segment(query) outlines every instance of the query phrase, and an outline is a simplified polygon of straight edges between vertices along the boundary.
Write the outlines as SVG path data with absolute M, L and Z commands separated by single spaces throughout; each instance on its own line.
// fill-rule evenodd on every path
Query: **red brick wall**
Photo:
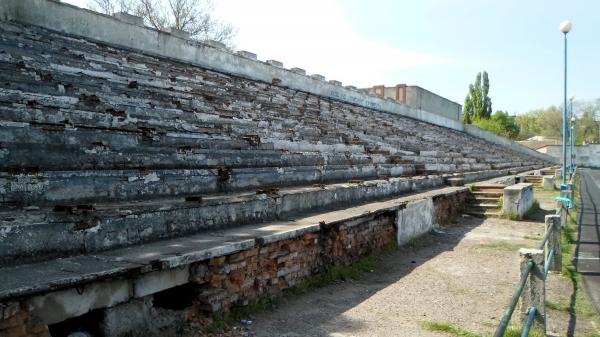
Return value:
M 50 337 L 48 327 L 45 323 L 31 317 L 28 309 L 23 307 L 18 303 L 0 303 L 0 337 Z
M 433 197 L 434 206 L 435 210 L 434 219 L 435 223 L 439 223 L 446 219 L 459 215 L 464 209 L 468 195 L 468 191 L 467 190 L 463 191 L 459 191 L 453 194 L 445 195 L 438 195 Z
M 321 232 L 305 234 L 299 237 L 258 246 L 249 250 L 221 257 L 214 258 L 194 265 L 191 270 L 193 280 L 203 285 L 199 298 L 203 309 L 210 312 L 225 310 L 236 304 L 241 304 L 254 299 L 277 296 L 284 290 L 298 285 L 309 277 L 329 267 L 340 264 L 348 264 L 367 254 L 375 252 L 396 240 L 394 221 L 395 213 L 391 212 L 372 217 L 335 225 L 323 225 Z

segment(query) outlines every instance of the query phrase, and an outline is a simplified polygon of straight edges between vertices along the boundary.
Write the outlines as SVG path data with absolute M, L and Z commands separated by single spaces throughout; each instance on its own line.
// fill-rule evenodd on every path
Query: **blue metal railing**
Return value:
M 535 317 L 538 312 L 536 311 L 538 311 L 536 307 L 530 307 L 529 310 L 527 320 L 523 328 L 521 335 L 521 337 L 526 337 L 528 336 L 534 321 Z
M 560 196 L 556 197 L 555 196 L 555 200 L 558 202 L 561 202 L 566 204 L 569 209 L 573 208 L 573 201 L 570 199 L 566 197 Z
M 528 337 L 535 318 L 538 313 L 538 309 L 535 307 L 530 307 L 528 311 L 528 316 L 521 333 L 521 337 Z M 554 249 L 551 249 L 546 258 L 544 268 L 544 277 L 546 278 L 555 253 Z
M 513 313 L 526 283 L 528 277 L 532 269 L 533 269 L 534 263 L 531 259 L 527 263 L 527 267 L 523 270 L 522 274 L 516 290 L 513 294 L 509 307 L 506 309 L 502 319 L 499 326 L 494 335 L 494 337 L 503 337 L 504 334 L 508 326 Z
M 530 260 L 527 263 L 527 268 L 521 273 L 521 278 L 513 295 L 510 303 L 504 314 L 499 326 L 494 335 L 494 337 L 502 337 L 504 334 L 508 326 L 525 285 L 528 277 L 534 265 L 534 261 Z M 527 320 L 523 328 L 521 336 L 524 337 L 528 336 L 535 317 L 539 312 L 537 308 L 533 307 L 529 309 L 529 311 Z M 544 277 L 546 277 L 556 251 L 552 248 L 545 258 L 544 269 Z M 545 234 L 543 239 L 539 246 L 539 249 L 543 249 L 549 238 L 550 234 L 554 229 L 552 226 Z M 560 209 L 556 211 L 560 213 Z
M 526 268 L 522 272 L 520 280 L 508 306 L 505 311 L 501 321 L 493 337 L 503 337 L 511 319 L 519 299 L 522 293 L 528 277 L 534 267 L 534 263 L 531 259 L 528 260 Z M 527 337 L 529 334 L 533 325 L 535 318 L 540 313 L 538 308 L 534 307 L 530 307 L 528 310 L 528 316 L 521 333 L 521 337 Z M 546 256 L 545 256 L 543 269 L 544 275 L 544 279 L 547 277 L 550 267 L 555 256 L 555 251 L 552 247 Z M 549 239 L 551 232 L 556 229 L 553 225 L 546 232 L 538 248 L 542 250 Z M 573 207 L 573 202 L 571 199 L 561 196 L 555 198 L 556 201 L 566 205 L 569 209 Z M 570 178 L 570 183 L 573 183 L 577 168 L 576 166 Z M 556 214 L 560 215 L 563 208 L 562 206 L 556 209 Z

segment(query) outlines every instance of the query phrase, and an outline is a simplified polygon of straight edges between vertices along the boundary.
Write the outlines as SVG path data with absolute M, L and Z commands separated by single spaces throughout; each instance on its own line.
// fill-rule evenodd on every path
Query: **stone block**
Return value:
M 544 175 L 542 179 L 542 186 L 544 189 L 553 190 L 555 189 L 555 180 L 554 176 L 546 175 Z
M 144 26 L 144 21 L 143 17 L 139 16 L 136 16 L 128 13 L 122 12 L 118 12 L 113 14 L 113 18 L 114 17 L 124 22 L 125 22 L 139 26 Z
M 431 198 L 410 202 L 409 202 L 404 209 L 398 210 L 396 219 L 397 235 L 397 243 L 399 246 L 405 244 L 411 240 L 417 238 L 433 229 L 434 224 L 433 222 L 435 209 Z
M 325 77 L 323 75 L 317 74 L 312 74 L 310 77 L 316 80 L 321 81 L 325 81 Z
M 131 286 L 128 280 L 113 280 L 115 281 L 97 282 L 86 285 L 83 292 L 76 288 L 71 288 L 37 296 L 27 300 L 27 304 L 33 307 L 33 315 L 38 318 L 49 324 L 53 324 L 74 317 L 79 316 L 91 310 L 101 308 L 109 307 L 126 301 L 130 299 Z
M 291 68 L 290 71 L 292 71 L 294 73 L 302 75 L 306 75 L 306 70 L 305 70 L 301 68 L 293 67 L 295 68 Z
M 203 40 L 205 41 L 201 41 L 205 44 L 220 50 L 228 50 L 226 45 L 223 43 L 218 41 L 212 40 Z
M 341 81 L 333 80 L 329 80 L 328 83 L 338 86 L 341 86 L 342 84 L 342 82 Z
M 185 267 L 183 269 L 177 268 L 158 271 L 143 275 L 134 281 L 133 285 L 134 293 L 134 297 L 144 297 L 148 295 L 156 293 L 160 291 L 172 288 L 176 286 L 184 284 L 188 282 L 190 278 L 189 268 Z
M 183 321 L 183 312 L 153 308 L 152 296 L 139 299 L 135 299 L 128 302 L 102 311 L 102 316 L 99 323 L 102 336 L 120 337 L 131 336 L 139 337 L 146 336 L 153 336 L 161 329 L 169 326 L 174 328 L 177 323 Z
M 189 39 L 190 37 L 190 33 L 184 30 L 179 29 L 172 27 L 171 28 L 167 28 L 166 31 L 167 32 L 174 36 L 184 39 Z
M 279 61 L 275 60 L 267 60 L 266 63 L 278 68 L 283 68 L 283 63 Z
M 504 188 L 503 205 L 503 213 L 512 216 L 522 219 L 526 212 L 530 209 L 534 202 L 534 198 L 533 185 L 530 183 L 519 183 Z
M 245 58 L 253 60 L 257 60 L 257 54 L 247 51 L 243 51 L 243 50 L 241 51 L 237 51 L 236 54 Z

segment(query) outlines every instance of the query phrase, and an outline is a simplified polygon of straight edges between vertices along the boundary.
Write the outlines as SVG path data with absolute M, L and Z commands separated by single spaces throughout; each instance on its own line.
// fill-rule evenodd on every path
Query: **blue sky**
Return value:
M 490 77 L 493 108 L 518 113 L 562 102 L 562 57 L 563 39 L 558 27 L 562 20 L 573 21 L 573 29 L 569 35 L 569 94 L 585 100 L 600 98 L 600 1 L 590 0 L 561 1 L 551 0 L 468 0 L 309 0 L 297 1 L 275 0 L 214 0 L 217 17 L 238 27 L 235 49 L 253 51 L 262 60 L 275 59 L 283 62 L 286 67 L 298 67 L 306 69 L 309 74 L 318 73 L 354 86 L 363 87 L 380 84 L 392 85 L 403 83 L 418 85 L 462 104 L 468 87 L 478 71 L 487 70 Z M 82 6 L 87 0 L 66 0 Z

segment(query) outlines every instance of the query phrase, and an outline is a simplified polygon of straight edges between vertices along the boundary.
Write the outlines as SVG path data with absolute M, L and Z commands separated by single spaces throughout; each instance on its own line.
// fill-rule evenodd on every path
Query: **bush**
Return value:
M 481 128 L 491 132 L 497 135 L 505 137 L 511 139 L 516 139 L 519 133 L 519 127 L 516 122 L 514 116 L 509 116 L 507 112 L 497 111 L 488 119 L 477 119 L 473 121 L 473 124 Z

